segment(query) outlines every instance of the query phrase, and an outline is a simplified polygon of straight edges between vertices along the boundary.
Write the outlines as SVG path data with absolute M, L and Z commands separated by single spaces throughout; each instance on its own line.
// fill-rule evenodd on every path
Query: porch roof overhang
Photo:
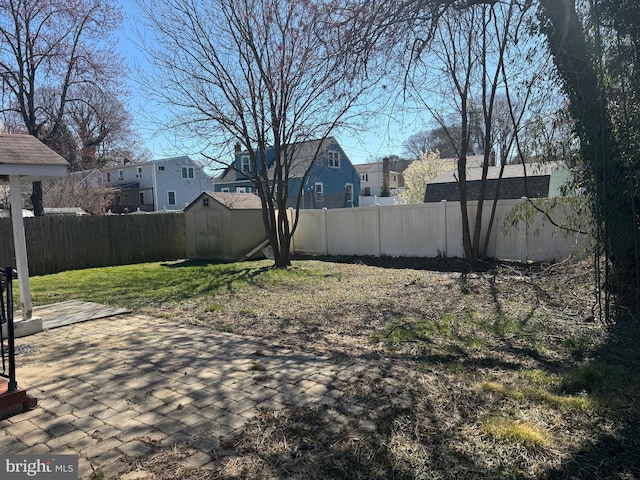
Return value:
M 20 297 L 24 324 L 19 325 L 23 331 L 31 333 L 42 330 L 42 319 L 32 319 L 32 306 L 29 277 L 26 240 L 22 215 L 22 199 L 21 184 L 42 179 L 46 177 L 65 176 L 69 165 L 67 161 L 36 138 L 30 135 L 0 134 L 0 181 L 8 182 L 10 187 L 10 202 L 14 207 L 11 212 L 16 267 L 20 289 Z
M 8 182 L 10 176 L 19 177 L 21 182 L 29 182 L 39 180 L 46 177 L 65 176 L 69 165 L 67 161 L 36 138 L 30 135 L 10 134 L 0 134 L 0 181 Z

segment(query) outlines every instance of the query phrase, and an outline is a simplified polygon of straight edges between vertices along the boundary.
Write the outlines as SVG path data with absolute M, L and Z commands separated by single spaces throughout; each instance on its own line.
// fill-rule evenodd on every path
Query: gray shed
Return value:
M 263 257 L 261 249 L 266 246 L 267 237 L 263 228 L 261 200 L 253 193 L 203 192 L 191 203 L 184 210 L 186 234 L 186 253 L 188 258 L 200 258 L 233 261 L 239 260 L 248 256 L 255 257 Z

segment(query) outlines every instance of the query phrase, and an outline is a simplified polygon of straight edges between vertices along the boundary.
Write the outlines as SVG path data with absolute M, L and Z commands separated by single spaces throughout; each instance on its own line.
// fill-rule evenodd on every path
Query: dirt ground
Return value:
M 637 461 L 629 460 L 627 449 L 637 447 L 637 442 L 625 443 L 625 436 L 638 417 L 638 402 L 622 402 L 617 409 L 601 408 L 600 397 L 587 387 L 568 383 L 570 373 L 597 360 L 600 351 L 611 339 L 610 331 L 596 319 L 592 269 L 589 261 L 554 264 L 483 264 L 473 272 L 465 262 L 454 259 L 296 258 L 293 267 L 307 273 L 305 281 L 216 291 L 207 299 L 145 309 L 145 313 L 172 317 L 223 331 L 256 336 L 293 349 L 329 353 L 335 362 L 354 361 L 373 362 L 398 380 L 399 387 L 391 392 L 366 376 L 348 387 L 337 406 L 311 409 L 299 408 L 265 412 L 250 422 L 241 434 L 224 440 L 215 471 L 186 467 L 179 469 L 179 478 L 308 479 L 338 478 L 349 479 L 640 478 Z M 135 465 L 155 478 L 176 478 L 177 469 L 165 469 L 168 464 L 179 466 L 189 448 L 189 442 Z M 613 456 L 601 450 L 601 438 L 612 438 L 622 451 Z M 631 416 L 632 422 L 620 418 L 622 410 Z

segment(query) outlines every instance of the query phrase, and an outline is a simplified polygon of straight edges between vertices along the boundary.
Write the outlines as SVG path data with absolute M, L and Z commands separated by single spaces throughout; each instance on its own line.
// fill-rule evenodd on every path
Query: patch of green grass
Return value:
M 496 335 L 503 337 L 515 334 L 521 330 L 522 324 L 519 320 L 513 317 L 504 314 L 500 314 L 495 316 L 488 326 L 489 330 Z
M 205 312 L 218 312 L 223 311 L 223 307 L 221 305 L 215 304 L 211 304 L 205 308 Z
M 90 480 L 106 480 L 106 477 L 104 473 L 101 469 L 97 469 L 99 470 L 94 470 L 92 474 L 91 475 Z
M 219 329 L 222 332 L 229 333 L 233 333 L 233 326 L 228 324 L 224 324 L 220 326 Z
M 266 370 L 265 366 L 261 363 L 257 361 L 253 361 L 250 366 L 249 369 L 251 371 L 262 371 Z
M 476 315 L 472 309 L 465 309 L 462 315 L 458 316 L 451 313 L 444 313 L 439 320 L 421 320 L 400 322 L 396 321 L 387 324 L 385 328 L 370 335 L 369 339 L 371 343 L 384 343 L 392 345 L 407 341 L 418 341 L 439 338 L 457 341 L 471 350 L 479 350 L 485 347 L 485 341 L 473 335 L 465 335 L 461 332 L 466 329 L 475 329 Z
M 486 344 L 486 343 L 483 339 L 476 337 L 470 336 L 472 337 L 466 337 L 462 340 L 468 348 L 473 351 L 478 351 L 483 350 Z
M 200 297 L 220 290 L 237 291 L 249 286 L 265 287 L 274 284 L 298 284 L 315 281 L 325 275 L 321 270 L 313 270 L 294 266 L 287 269 L 273 269 L 271 260 L 219 264 L 190 261 L 186 262 L 158 262 L 70 271 L 30 278 L 30 283 L 34 305 L 42 305 L 67 300 L 80 300 L 120 306 L 134 309 L 149 305 L 153 306 Z M 17 282 L 14 290 L 17 294 Z
M 567 373 L 562 380 L 561 385 L 562 390 L 569 393 L 579 392 L 583 391 L 589 393 L 599 393 L 617 386 L 623 386 L 627 379 L 626 370 L 622 367 L 618 365 L 612 365 L 598 361 L 592 363 L 574 368 Z
M 519 371 L 517 375 L 519 379 L 532 385 L 549 388 L 557 386 L 560 380 L 558 375 L 553 374 L 547 371 L 540 369 L 531 369 L 529 370 L 523 370 Z
M 506 385 L 493 381 L 483 382 L 481 386 L 483 391 L 505 396 L 513 400 L 520 402 L 528 401 L 543 404 L 554 409 L 580 412 L 587 410 L 596 410 L 598 407 L 598 401 L 590 397 L 586 396 L 560 395 L 549 390 L 543 387 L 551 387 L 556 384 L 547 383 L 544 379 L 545 385 L 535 386 Z
M 562 341 L 562 345 L 572 357 L 577 358 L 583 358 L 589 350 L 591 346 L 591 342 L 589 338 L 583 335 L 579 336 L 571 336 L 567 338 Z
M 526 422 L 520 422 L 500 417 L 492 417 L 482 421 L 482 429 L 489 434 L 501 441 L 520 444 L 530 447 L 546 447 L 549 443 L 548 435 L 544 430 Z
M 405 341 L 424 340 L 431 337 L 440 336 L 448 338 L 452 338 L 455 328 L 455 315 L 444 314 L 442 321 L 423 320 L 411 321 L 400 323 L 396 321 L 390 323 L 382 330 L 372 334 L 368 337 L 372 343 L 385 343 L 391 345 Z

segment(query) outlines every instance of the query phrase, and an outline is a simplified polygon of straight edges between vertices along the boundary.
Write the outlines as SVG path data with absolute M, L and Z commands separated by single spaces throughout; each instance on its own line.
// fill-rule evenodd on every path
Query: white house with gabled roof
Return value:
M 114 188 L 114 195 L 111 207 L 112 213 L 120 213 L 138 211 L 182 210 L 194 200 L 201 192 L 213 190 L 212 182 L 210 176 L 205 172 L 203 164 L 186 156 L 180 156 L 106 167 L 104 170 L 106 182 Z

